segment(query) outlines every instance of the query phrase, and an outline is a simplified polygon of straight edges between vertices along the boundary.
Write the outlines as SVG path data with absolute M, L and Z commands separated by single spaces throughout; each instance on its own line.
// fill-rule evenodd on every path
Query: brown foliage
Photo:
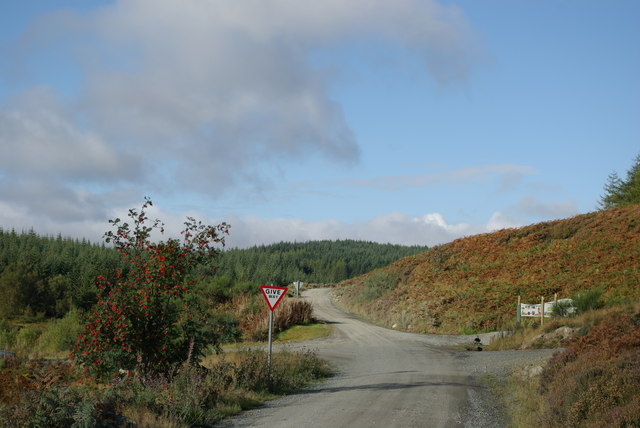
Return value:
M 637 386 L 640 382 L 640 313 L 631 314 L 627 313 L 619 313 L 593 327 L 587 335 L 576 339 L 569 345 L 567 350 L 554 356 L 542 374 L 540 388 L 547 403 L 547 411 L 544 416 L 545 424 L 550 427 L 581 426 L 592 426 L 631 427 L 640 425 L 639 391 Z
M 556 292 L 561 297 L 571 297 L 596 287 L 602 288 L 604 302 L 640 300 L 640 204 L 586 214 L 567 219 L 541 223 L 525 227 L 466 237 L 431 249 L 419 255 L 404 258 L 384 269 L 399 275 L 400 281 L 394 290 L 370 302 L 358 305 L 359 311 L 378 322 L 385 323 L 384 314 L 390 311 L 406 311 L 415 315 L 414 331 L 442 333 L 453 333 L 499 329 L 515 318 L 515 301 L 520 294 L 523 302 L 537 303 L 543 295 L 548 301 Z M 342 303 L 354 307 L 370 273 L 338 284 L 344 289 Z

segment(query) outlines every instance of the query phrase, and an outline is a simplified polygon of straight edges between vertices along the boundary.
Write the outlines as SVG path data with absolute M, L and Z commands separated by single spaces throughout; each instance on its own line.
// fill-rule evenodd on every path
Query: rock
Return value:
M 564 326 L 566 327 L 561 327 L 551 332 L 537 335 L 522 343 L 521 349 L 541 348 L 548 347 L 558 347 L 562 341 L 575 337 L 579 329 Z
M 522 368 L 514 373 L 519 377 L 526 380 L 539 376 L 542 372 L 544 368 L 540 365 L 530 365 Z

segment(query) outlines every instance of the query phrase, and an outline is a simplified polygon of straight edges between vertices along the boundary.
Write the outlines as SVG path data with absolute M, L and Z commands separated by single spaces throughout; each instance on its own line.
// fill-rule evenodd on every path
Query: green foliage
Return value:
M 74 344 L 81 329 L 81 314 L 77 309 L 73 309 L 66 314 L 64 318 L 60 319 L 54 319 L 50 321 L 38 339 L 38 349 L 43 352 L 48 353 L 53 353 L 61 351 L 70 351 Z
M 573 302 L 568 300 L 559 300 L 552 308 L 552 315 L 555 317 L 566 317 L 571 316 L 576 314 L 575 306 Z
M 615 172 L 610 174 L 604 188 L 605 194 L 601 199 L 599 204 L 601 209 L 606 209 L 614 207 L 640 203 L 640 154 L 635 157 L 635 163 L 628 172 L 625 180 L 621 179 Z
M 19 328 L 15 326 L 10 325 L 4 320 L 0 319 L 0 350 L 6 350 L 11 349 L 15 346 L 16 338 Z
M 223 252 L 217 260 L 217 269 L 220 274 L 229 277 L 235 283 L 250 282 L 254 284 L 286 284 L 298 281 L 309 283 L 334 283 L 357 276 L 387 265 L 401 258 L 426 251 L 429 247 L 421 246 L 407 246 L 348 240 L 329 241 L 325 240 L 302 243 L 290 243 L 284 242 L 263 246 L 256 246 L 246 249 L 232 249 Z
M 598 309 L 604 306 L 604 304 L 601 299 L 605 291 L 600 287 L 595 287 L 576 295 L 573 299 L 573 305 L 576 309 L 577 313 L 583 313 L 592 310 Z
M 32 350 L 35 346 L 36 341 L 39 335 L 38 331 L 35 330 L 29 327 L 22 327 L 17 333 L 15 340 L 15 348 L 23 352 L 27 352 Z
M 381 270 L 374 272 L 365 279 L 363 288 L 359 296 L 359 300 L 362 302 L 370 302 L 381 297 L 395 288 L 398 282 L 398 277 L 392 272 Z
M 27 309 L 34 313 L 42 313 L 47 317 L 61 317 L 73 307 L 87 309 L 95 303 L 95 277 L 102 271 L 113 270 L 120 263 L 118 254 L 114 249 L 90 244 L 86 241 L 38 236 L 32 231 L 19 234 L 14 231 L 7 232 L 0 228 L 0 316 L 7 318 L 20 317 Z

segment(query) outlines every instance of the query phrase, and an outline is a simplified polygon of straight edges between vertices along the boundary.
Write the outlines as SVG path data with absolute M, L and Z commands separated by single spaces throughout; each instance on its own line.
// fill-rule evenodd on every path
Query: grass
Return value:
M 333 334 L 333 328 L 330 324 L 320 323 L 314 323 L 316 324 L 300 325 L 293 326 L 277 335 L 275 342 L 282 342 L 280 343 L 305 341 L 317 339 L 326 338 Z
M 311 323 L 303 325 L 296 325 L 276 334 L 273 341 L 273 344 L 306 341 L 325 338 L 332 335 L 334 329 L 330 324 L 320 323 Z M 222 349 L 227 352 L 237 351 L 243 349 L 252 348 L 265 345 L 266 341 L 246 341 L 242 342 L 223 344 Z

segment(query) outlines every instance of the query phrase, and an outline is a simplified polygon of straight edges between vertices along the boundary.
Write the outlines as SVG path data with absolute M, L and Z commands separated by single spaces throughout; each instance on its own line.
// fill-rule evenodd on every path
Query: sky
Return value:
M 0 228 L 101 241 L 109 221 L 152 198 L 154 205 L 150 215 L 164 220 L 168 234 L 177 233 L 187 215 L 211 224 L 231 223 L 227 247 L 243 247 L 285 241 L 353 239 L 385 243 L 432 246 L 470 235 L 568 217 L 597 210 L 609 173 L 625 176 L 640 151 L 640 2 L 633 0 L 323 0 L 5 0 L 0 7 Z

